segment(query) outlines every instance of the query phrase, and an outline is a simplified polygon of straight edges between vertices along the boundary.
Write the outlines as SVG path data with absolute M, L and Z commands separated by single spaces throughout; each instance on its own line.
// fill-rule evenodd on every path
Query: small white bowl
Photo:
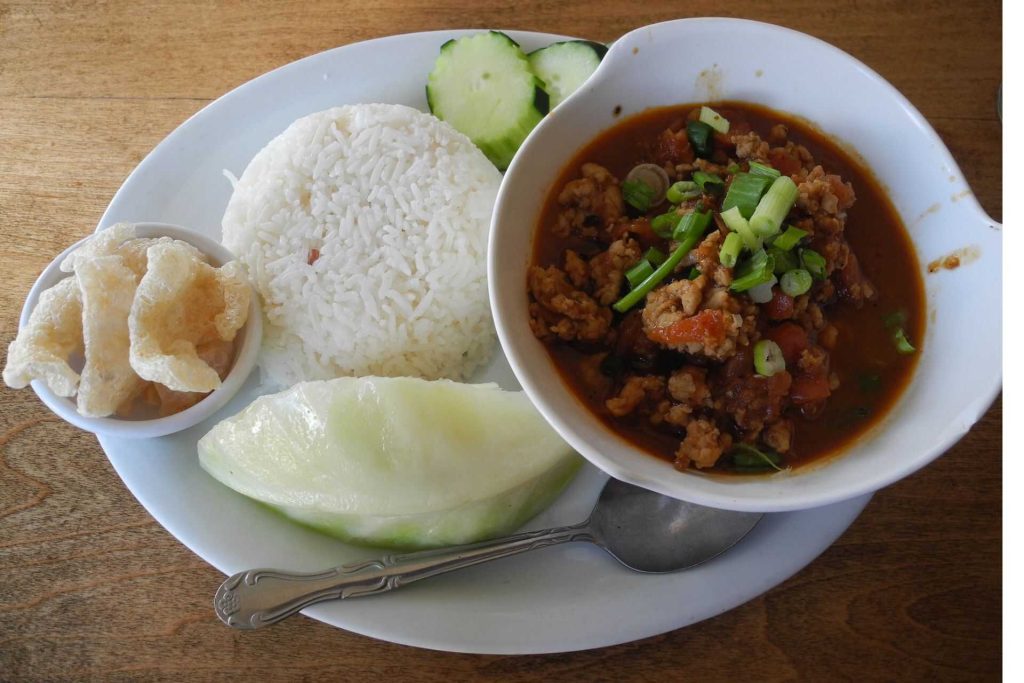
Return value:
M 679 20 L 640 28 L 616 40 L 593 77 L 535 128 L 516 155 L 501 184 L 492 221 L 488 256 L 490 296 L 499 338 L 517 378 L 540 411 L 571 446 L 612 476 L 674 497 L 720 508 L 757 511 L 784 511 L 825 505 L 876 490 L 916 471 L 948 449 L 979 419 L 1001 386 L 1001 227 L 982 211 L 950 153 L 922 115 L 884 79 L 851 56 L 822 41 L 788 29 L 752 21 L 713 18 Z M 880 423 L 838 457 L 791 472 L 759 477 L 728 477 L 676 471 L 671 463 L 642 451 L 606 428 L 563 384 L 545 349 L 530 331 L 526 282 L 534 235 L 545 197 L 563 168 L 578 149 L 623 118 L 652 107 L 720 100 L 748 101 L 800 116 L 854 148 L 886 188 L 914 243 L 926 288 L 927 330 L 915 376 L 897 404 Z M 960 268 L 927 274 L 924 264 L 962 248 L 968 251 Z
M 112 417 L 85 417 L 77 411 L 74 397 L 68 398 L 58 396 L 39 380 L 31 382 L 32 388 L 45 405 L 66 421 L 84 430 L 98 434 L 132 438 L 146 438 L 166 435 L 189 428 L 209 417 L 223 406 L 237 393 L 255 365 L 262 337 L 262 321 L 258 296 L 254 290 L 247 321 L 235 338 L 236 350 L 234 364 L 220 387 L 194 405 L 181 412 L 161 418 L 135 420 Z M 190 243 L 208 256 L 213 265 L 220 266 L 236 258 L 229 250 L 213 239 L 183 227 L 162 223 L 144 222 L 135 224 L 137 237 L 157 237 L 166 236 Z M 46 267 L 31 289 L 22 310 L 19 326 L 25 326 L 42 292 L 71 275 L 60 270 L 60 265 L 67 255 L 89 238 L 85 238 L 64 251 Z

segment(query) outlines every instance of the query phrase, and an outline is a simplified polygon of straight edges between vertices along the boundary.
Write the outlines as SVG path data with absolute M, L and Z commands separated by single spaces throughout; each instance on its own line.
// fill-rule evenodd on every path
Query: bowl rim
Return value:
M 130 438 L 147 438 L 168 435 L 191 427 L 203 421 L 226 404 L 239 390 L 254 368 L 262 339 L 262 316 L 257 293 L 253 289 L 247 320 L 236 336 L 241 336 L 241 346 L 236 351 L 234 363 L 221 385 L 197 403 L 182 411 L 167 416 L 143 420 L 130 420 L 113 417 L 86 417 L 78 412 L 74 398 L 57 396 L 41 379 L 32 380 L 30 385 L 41 401 L 55 414 L 71 424 L 91 433 Z M 235 256 L 220 243 L 201 233 L 179 225 L 148 221 L 133 222 L 139 237 L 167 236 L 190 243 L 219 265 L 235 260 Z M 42 293 L 73 274 L 60 271 L 60 265 L 69 254 L 100 232 L 112 226 L 108 226 L 92 233 L 66 248 L 44 268 L 28 292 L 19 317 L 19 331 L 26 325 Z
M 613 477 L 671 496 L 714 507 L 748 511 L 770 512 L 815 508 L 876 491 L 911 474 L 946 452 L 976 423 L 997 398 L 1002 386 L 1001 373 L 996 375 L 987 390 L 974 395 L 959 408 L 958 421 L 964 428 L 948 432 L 937 442 L 889 468 L 877 469 L 873 474 L 844 485 L 802 491 L 783 500 L 769 495 L 739 497 L 729 492 L 730 487 L 743 484 L 742 480 L 724 482 L 715 491 L 695 490 L 687 484 L 694 477 L 707 477 L 701 473 L 688 472 L 677 478 L 653 479 L 636 473 L 625 456 L 611 457 L 592 445 L 593 438 L 568 423 L 554 406 L 544 399 L 546 388 L 526 367 L 526 361 L 536 353 L 517 344 L 512 329 L 524 321 L 510 319 L 506 314 L 496 285 L 499 269 L 507 266 L 507 260 L 498 261 L 496 234 L 503 229 L 511 230 L 514 222 L 504 218 L 514 210 L 522 213 L 524 206 L 515 204 L 509 194 L 511 185 L 508 181 L 523 164 L 531 146 L 555 117 L 545 117 L 527 137 L 506 173 L 497 197 L 491 223 L 488 256 L 489 297 L 499 340 L 516 377 L 539 411 L 564 439 L 592 463 Z M 931 145 L 933 155 L 964 177 L 951 153 L 933 128 L 907 98 L 878 73 L 845 51 L 818 38 L 789 28 L 753 20 L 711 17 L 672 20 L 638 28 L 617 39 L 592 77 L 592 83 L 600 81 L 617 48 L 625 50 L 630 38 L 657 28 L 700 25 L 723 27 L 740 27 L 779 34 L 801 41 L 813 50 L 826 51 L 862 72 L 908 115 L 910 125 L 917 127 Z M 836 453 L 821 463 L 811 463 L 807 468 L 758 477 L 760 481 L 799 476 L 803 472 L 816 471 L 843 457 L 843 453 Z M 995 227 L 1000 224 L 990 218 L 971 192 L 966 205 L 979 220 Z M 652 457 L 605 424 L 603 430 L 617 439 L 619 449 Z M 561 388 L 572 396 L 572 411 L 594 417 L 592 411 L 580 402 L 568 387 Z M 579 88 L 568 100 L 586 97 L 585 88 Z M 868 431 L 887 428 L 884 419 Z M 553 380 L 564 386 L 563 380 L 559 377 Z M 535 229 L 531 221 L 531 235 Z

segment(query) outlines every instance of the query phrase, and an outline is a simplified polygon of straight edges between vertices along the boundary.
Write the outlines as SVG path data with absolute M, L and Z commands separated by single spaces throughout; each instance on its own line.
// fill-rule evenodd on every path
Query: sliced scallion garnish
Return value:
M 659 266 L 667 259 L 667 255 L 655 247 L 650 247 L 645 253 L 643 257 L 646 261 L 650 262 L 655 267 Z
M 688 280 L 696 280 L 701 275 L 701 271 L 695 266 L 692 266 L 688 272 L 687 277 Z
M 800 263 L 797 255 L 790 251 L 784 251 L 772 245 L 766 248 L 767 253 L 773 257 L 775 261 L 774 274 L 781 275 L 791 270 L 800 268 Z
M 771 181 L 769 178 L 748 173 L 740 173 L 734 176 L 723 201 L 721 207 L 723 211 L 729 210 L 733 207 L 737 207 L 744 218 L 750 219 L 754 212 L 761 198 Z
M 761 240 L 751 229 L 748 222 L 741 214 L 737 206 L 730 209 L 720 214 L 723 221 L 730 230 L 740 235 L 744 245 L 749 251 L 755 251 L 761 248 Z
M 692 175 L 693 180 L 702 192 L 708 193 L 719 192 L 724 186 L 724 180 L 716 174 L 702 171 L 695 171 Z
M 686 126 L 687 136 L 697 156 L 702 158 L 706 158 L 710 156 L 712 151 L 713 131 L 710 125 L 699 121 L 689 121 Z
M 799 251 L 800 261 L 804 269 L 808 271 L 815 279 L 822 280 L 826 278 L 826 261 L 824 257 L 817 252 L 810 249 L 802 249 Z
M 762 237 L 767 237 L 778 233 L 781 225 L 797 199 L 798 191 L 796 184 L 787 176 L 780 176 L 773 181 L 766 194 L 762 197 L 750 219 L 750 224 L 755 233 Z
M 783 251 L 790 251 L 798 244 L 800 240 L 807 236 L 808 232 L 792 226 L 787 226 L 786 230 L 776 237 L 772 245 Z
M 685 256 L 693 249 L 703 236 L 704 232 L 710 220 L 710 214 L 694 211 L 684 217 L 673 236 L 679 244 L 669 257 L 647 278 L 619 300 L 613 304 L 613 308 L 620 313 L 626 312 L 642 299 L 659 283 L 672 273 Z
M 664 214 L 661 214 L 651 219 L 650 224 L 653 232 L 658 236 L 662 238 L 668 239 L 679 222 L 681 218 L 675 211 L 671 211 Z
M 780 286 L 783 292 L 792 297 L 803 295 L 809 290 L 812 284 L 812 276 L 807 270 L 801 269 L 795 269 L 785 272 L 781 277 L 780 282 Z
M 638 210 L 644 212 L 649 209 L 657 191 L 646 183 L 638 180 L 631 180 L 622 182 L 621 189 L 623 200 Z
M 768 282 L 774 278 L 774 259 L 762 249 L 757 249 L 750 258 L 737 267 L 736 276 L 729 288 L 734 292 L 743 292 L 762 284 Z
M 654 272 L 652 265 L 645 258 L 624 273 L 631 289 L 636 287 Z
M 704 234 L 711 221 L 711 213 L 695 210 L 683 216 L 673 231 L 672 238 L 678 242 L 683 242 L 688 239 L 691 235 L 696 234 L 698 239 Z
M 755 161 L 749 162 L 749 173 L 768 178 L 769 180 L 773 180 L 781 175 L 780 171 L 766 164 L 763 164 Z
M 699 121 L 708 125 L 716 131 L 720 133 L 725 134 L 729 132 L 730 126 L 730 122 L 712 109 L 706 106 L 702 106 L 700 110 Z
M 763 451 L 747 443 L 739 443 L 734 446 L 730 453 L 735 469 L 742 471 L 762 471 L 770 468 L 781 472 L 782 468 L 778 465 L 782 462 L 781 456 L 773 451 Z
M 898 352 L 905 355 L 913 354 L 916 350 L 916 349 L 909 341 L 902 327 L 899 327 L 894 331 L 892 336 Z
M 733 268 L 736 264 L 743 245 L 742 237 L 737 232 L 731 232 L 725 237 L 719 252 L 719 259 L 722 265 L 727 268 Z
M 872 373 L 870 374 L 863 374 L 858 377 L 858 382 L 860 390 L 865 393 L 871 393 L 877 391 L 881 388 L 882 382 L 880 375 Z
M 768 280 L 748 289 L 747 294 L 752 301 L 757 304 L 765 304 L 770 302 L 774 296 L 774 287 L 778 282 L 776 276 L 772 275 Z
M 701 192 L 697 184 L 692 181 L 680 181 L 671 185 L 666 192 L 666 197 L 669 202 L 673 204 L 679 204 L 687 200 L 694 199 L 700 196 Z
M 755 344 L 753 354 L 755 370 L 758 375 L 769 377 L 786 369 L 785 359 L 781 349 L 777 343 L 766 339 L 762 339 Z

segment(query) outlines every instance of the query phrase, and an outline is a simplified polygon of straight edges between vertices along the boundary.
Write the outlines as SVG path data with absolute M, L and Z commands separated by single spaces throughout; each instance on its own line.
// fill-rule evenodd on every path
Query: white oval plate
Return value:
M 825 550 L 859 514 L 871 496 L 864 496 L 825 508 L 767 516 L 743 542 L 727 554 L 690 571 L 665 575 L 643 575 L 630 572 L 595 547 L 579 544 L 549 548 L 418 583 L 385 596 L 328 603 L 305 610 L 304 614 L 335 626 L 383 640 L 440 650 L 502 654 L 559 652 L 595 648 L 639 639 L 682 627 L 732 609 L 785 580 Z M 184 123 L 154 149 L 123 184 L 100 221 L 100 228 L 119 221 L 158 221 L 186 225 L 216 238 L 231 189 L 221 170 L 240 175 L 254 154 L 298 117 L 336 105 L 365 102 L 401 103 L 425 110 L 424 83 L 442 42 L 473 31 L 445 31 L 394 36 L 337 48 L 279 68 L 227 93 Z M 252 376 L 235 399 L 208 421 L 176 435 L 143 441 L 100 436 L 101 445 L 130 491 L 160 524 L 195 553 L 227 575 L 256 566 L 311 571 L 374 556 L 374 550 L 353 547 L 291 523 L 214 481 L 197 465 L 196 442 L 216 421 L 237 412 L 258 394 Z M 589 465 L 555 505 L 530 523 L 529 529 L 579 522 L 588 514 L 606 477 Z M 520 388 L 501 353 L 480 378 L 509 388 Z M 528 51 L 566 37 L 539 33 L 509 32 Z M 216 585 L 195 587 L 210 594 L 211 603 Z

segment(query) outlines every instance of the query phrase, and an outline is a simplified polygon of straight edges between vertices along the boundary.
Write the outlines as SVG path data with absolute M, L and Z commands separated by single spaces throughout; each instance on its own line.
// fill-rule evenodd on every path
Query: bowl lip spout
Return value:
M 582 137 L 581 145 L 626 117 L 604 122 L 604 105 L 614 101 L 601 94 L 611 91 L 622 98 L 623 70 L 632 78 L 636 52 L 656 55 L 655 41 L 707 34 L 781 41 L 808 61 L 826 60 L 838 70 L 834 77 L 856 77 L 858 89 L 884 108 L 892 126 L 883 132 L 890 137 L 903 130 L 927 161 L 948 170 L 949 180 L 964 176 L 938 134 L 911 103 L 885 79 L 851 55 L 822 40 L 788 28 L 750 20 L 712 17 L 674 20 L 637 28 L 616 40 L 591 78 L 534 128 L 514 158 L 499 189 L 492 218 L 488 251 L 489 297 L 499 340 L 517 379 L 535 405 L 557 432 L 588 460 L 613 477 L 668 495 L 708 506 L 746 511 L 773 512 L 814 508 L 879 490 L 925 466 L 955 444 L 985 412 L 1001 391 L 1001 367 L 997 358 L 988 360 L 978 371 L 971 390 L 945 401 L 941 412 L 932 413 L 934 423 L 940 413 L 945 421 L 919 440 L 910 441 L 909 432 L 925 426 L 928 420 L 917 421 L 917 414 L 899 407 L 914 393 L 913 404 L 919 409 L 929 389 L 913 390 L 925 373 L 930 387 L 937 383 L 935 362 L 929 361 L 927 374 L 923 371 L 927 357 L 943 358 L 931 322 L 916 373 L 895 407 L 854 445 L 862 451 L 885 452 L 884 463 L 842 464 L 853 459 L 846 454 L 790 471 L 756 477 L 725 477 L 675 471 L 670 462 L 657 460 L 613 432 L 565 387 L 541 342 L 534 338 L 523 315 L 535 224 L 548 192 L 537 194 L 542 163 L 562 167 L 572 156 L 563 153 L 569 142 Z M 1002 297 L 997 289 L 1001 254 L 1000 225 L 987 216 L 968 187 L 961 197 L 952 197 L 948 215 L 969 226 L 987 250 L 988 267 L 996 272 L 982 275 L 976 267 L 968 281 L 981 283 L 993 297 Z M 646 107 L 663 106 L 663 90 L 655 94 L 652 87 L 639 86 L 632 110 L 638 113 Z M 835 104 L 806 94 L 794 96 L 794 108 L 835 109 L 851 94 L 837 95 Z M 1001 357 L 1001 319 L 997 315 L 982 332 L 995 335 L 984 343 L 985 353 Z M 905 205 L 899 209 L 923 265 L 921 245 L 933 237 L 915 237 Z M 928 194 L 919 188 L 904 189 L 903 199 L 917 199 Z M 578 131 L 552 151 L 552 143 L 569 130 Z M 933 281 L 924 279 L 930 305 Z M 747 76 L 738 76 L 753 81 L 754 65 Z M 682 94 L 680 102 L 697 103 Z M 951 300 L 948 286 L 942 300 Z
M 197 403 L 182 411 L 168 416 L 143 420 L 133 420 L 114 417 L 86 417 L 78 412 L 74 398 L 57 396 L 42 380 L 33 380 L 30 386 L 43 403 L 59 417 L 81 429 L 97 434 L 129 438 L 147 438 L 163 436 L 187 429 L 205 420 L 222 407 L 238 392 L 255 366 L 262 339 L 262 317 L 258 294 L 253 289 L 247 321 L 236 336 L 235 361 L 221 385 Z M 132 223 L 138 237 L 170 237 L 193 245 L 219 266 L 235 259 L 235 255 L 214 239 L 197 231 L 181 226 L 162 222 L 140 221 Z M 22 309 L 19 321 L 19 329 L 26 325 L 42 293 L 73 273 L 61 272 L 60 265 L 68 255 L 103 229 L 101 229 L 68 247 L 47 265 L 30 289 Z

